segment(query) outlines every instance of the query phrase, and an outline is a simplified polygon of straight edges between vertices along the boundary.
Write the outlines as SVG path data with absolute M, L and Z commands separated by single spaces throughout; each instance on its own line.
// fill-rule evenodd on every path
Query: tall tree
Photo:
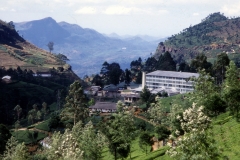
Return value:
M 53 49 L 54 44 L 51 40 L 47 45 L 48 49 L 49 49 L 50 53 L 52 52 L 54 48 Z
M 178 71 L 183 72 L 191 72 L 191 68 L 190 68 L 189 64 L 188 64 L 184 61 L 180 63 L 179 66 Z
M 102 81 L 102 78 L 98 75 L 100 74 L 96 74 L 93 78 L 91 82 L 92 84 L 103 87 L 104 85 Z
M 217 61 L 214 63 L 213 70 L 214 73 L 213 74 L 216 79 L 217 83 L 219 84 L 223 83 L 223 82 L 225 78 L 226 67 L 229 66 L 230 60 L 227 54 L 226 53 L 222 53 L 217 56 Z
M 226 79 L 224 83 L 224 89 L 223 87 L 224 94 L 224 98 L 226 101 L 228 105 L 228 107 L 233 115 L 238 119 L 239 112 L 240 108 L 240 98 L 239 100 L 240 94 L 240 87 L 239 76 L 237 68 L 233 61 L 231 61 L 229 65 L 229 67 L 227 67 L 226 75 Z
M 135 137 L 130 135 L 135 131 L 135 127 L 132 115 L 130 114 L 115 114 L 114 117 L 107 122 L 102 124 L 101 129 L 104 134 L 108 140 L 108 146 L 112 154 L 114 155 L 115 159 L 116 160 L 118 157 L 125 158 L 129 155 L 131 147 L 131 142 L 133 139 Z
M 42 103 L 42 107 L 41 111 L 43 115 L 44 118 L 44 120 L 47 115 L 49 111 L 49 110 L 48 106 L 46 102 L 44 102 Z
M 168 51 L 164 53 L 163 56 L 160 56 L 159 59 L 157 63 L 156 70 L 160 70 L 171 71 L 176 71 L 176 64 L 173 59 L 170 53 Z
M 75 137 L 77 139 L 79 147 L 80 147 L 83 152 L 83 158 L 87 160 L 97 160 L 101 159 L 101 157 L 102 151 L 106 144 L 106 139 L 104 135 L 94 127 L 91 121 L 90 120 L 83 128 L 81 122 L 79 122 L 73 127 L 72 131 L 73 137 Z
M 153 57 L 149 57 L 145 62 L 142 70 L 146 72 L 152 72 L 156 70 L 157 70 L 157 65 L 158 61 Z M 159 56 L 162 57 L 162 56 L 163 55 Z
M 140 94 L 140 98 L 143 103 L 146 103 L 147 108 L 149 108 L 151 103 L 155 102 L 155 97 L 156 95 L 155 94 L 151 94 L 151 93 L 147 87 L 148 86 L 144 86 L 144 87 L 141 93 Z
M 17 119 L 18 121 L 22 112 L 22 107 L 21 109 L 20 105 L 18 105 L 14 108 L 14 111 L 18 112 L 17 113 Z
M 155 133 L 157 134 L 158 142 L 158 148 L 159 146 L 159 141 L 163 141 L 164 143 L 165 139 L 167 139 L 168 138 L 171 133 L 171 132 L 166 126 L 162 125 L 157 125 L 155 128 Z
M 196 102 L 197 104 L 205 106 L 205 114 L 207 114 L 209 116 L 213 116 L 217 115 L 221 112 L 224 112 L 226 108 L 226 105 L 224 101 L 222 100 L 221 95 L 220 89 L 219 87 L 215 85 L 215 81 L 214 80 L 210 75 L 211 74 L 206 73 L 205 70 L 199 70 L 199 77 L 194 80 L 194 91 L 191 95 L 191 100 L 192 102 Z
M 128 84 L 131 82 L 131 74 L 130 70 L 126 69 L 125 70 L 125 83 Z
M 18 144 L 18 141 L 13 137 L 11 137 L 8 141 L 6 147 L 6 149 L 3 155 L 2 159 L 5 160 L 26 160 L 30 159 L 29 152 L 28 154 L 27 148 L 24 143 L 22 143 Z
M 2 154 L 5 149 L 5 146 L 8 140 L 11 136 L 11 134 L 9 130 L 5 125 L 1 124 L 0 125 L 0 154 Z
M 139 84 L 141 84 L 142 75 L 142 71 L 141 71 L 143 67 L 142 60 L 139 56 L 139 59 L 131 62 L 130 64 L 131 78 L 132 80 Z
M 75 81 L 74 83 L 70 85 L 69 93 L 68 94 L 66 98 L 66 103 L 60 115 L 62 120 L 66 122 L 72 121 L 74 126 L 77 122 L 82 121 L 84 125 L 86 119 L 89 115 L 89 111 L 87 107 L 87 99 L 83 92 L 83 89 L 81 84 L 80 81 Z M 71 127 L 71 125 L 72 124 L 68 123 L 69 127 Z
M 145 150 L 145 152 L 147 156 L 148 147 L 152 145 L 153 143 L 153 141 L 151 140 L 153 136 L 149 133 L 149 132 L 145 131 L 141 133 L 139 139 L 139 146 L 144 152 Z
M 99 83 L 103 85 L 109 84 L 109 75 L 108 77 L 109 73 L 109 64 L 106 60 L 102 65 L 101 72 L 100 70 L 101 77 L 99 75 L 99 77 L 96 75 L 98 77 L 95 78 L 94 76 L 95 80 L 95 83 Z M 100 80 L 102 81 L 100 83 L 99 79 Z M 100 77 L 100 79 L 98 78 Z
M 165 107 L 162 105 L 160 100 L 155 101 L 157 102 L 151 104 L 150 109 L 149 107 L 148 111 L 152 124 L 153 122 L 156 126 L 162 124 L 160 125 L 165 125 L 169 126 L 170 121 L 169 118 L 166 113 L 167 113 L 166 107 Z
M 207 58 L 205 54 L 200 54 L 195 57 L 197 58 L 192 59 L 190 66 L 193 71 L 197 71 L 200 70 L 205 69 L 208 74 L 211 70 L 211 68 L 212 64 L 209 62 L 207 62 Z
M 39 115 L 37 115 L 38 109 L 37 104 L 34 104 L 33 106 L 33 110 L 32 108 L 28 113 L 28 122 L 29 124 L 33 124 L 33 123 L 37 121 L 35 120 L 39 120 L 38 117 L 39 119 Z
M 121 69 L 119 64 L 114 62 L 110 64 L 109 67 L 109 81 L 110 83 L 115 85 L 118 84 L 119 84 L 120 78 L 121 74 L 122 76 L 123 71 Z

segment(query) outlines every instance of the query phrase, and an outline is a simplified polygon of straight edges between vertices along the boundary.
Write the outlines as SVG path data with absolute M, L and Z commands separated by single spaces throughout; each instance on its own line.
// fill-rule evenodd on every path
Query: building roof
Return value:
M 112 84 L 104 86 L 103 90 L 106 91 L 111 91 L 109 92 L 114 91 L 118 91 L 118 87 Z
M 142 86 L 139 86 L 139 87 L 131 89 L 131 91 L 136 92 L 142 92 L 143 89 Z
M 1 78 L 4 79 L 10 80 L 11 78 L 12 77 L 7 75 Z
M 181 93 L 174 88 L 171 88 L 167 89 L 164 87 L 160 87 L 162 88 L 158 88 L 150 90 L 150 91 L 152 94 L 156 94 L 160 92 L 164 92 L 164 91 L 168 93 L 169 94 L 179 94 Z
M 88 107 L 91 109 L 107 109 L 116 110 L 117 108 L 116 107 L 116 103 L 108 102 L 96 102 L 96 104 L 92 106 Z
M 136 98 L 140 98 L 140 95 L 138 94 L 123 94 L 122 97 L 129 97 Z
M 117 87 L 122 88 L 127 86 L 128 85 L 124 82 L 122 82 L 118 84 Z
M 180 78 L 184 78 L 197 77 L 195 78 L 199 77 L 199 74 L 197 73 L 183 72 L 169 71 L 164 71 L 159 70 L 146 74 L 146 76 L 158 76 L 173 77 Z

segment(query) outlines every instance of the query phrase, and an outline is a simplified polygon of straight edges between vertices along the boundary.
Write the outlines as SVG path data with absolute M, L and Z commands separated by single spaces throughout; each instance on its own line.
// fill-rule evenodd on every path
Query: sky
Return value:
M 225 16 L 230 17 L 236 17 L 240 16 L 240 0 L 0 0 L 0 19 L 7 22 L 11 21 L 16 22 L 30 21 L 42 19 L 50 16 L 58 22 L 64 21 L 73 24 L 77 24 L 84 28 L 91 28 L 101 33 L 108 34 L 115 33 L 122 36 L 127 35 L 147 35 L 157 37 L 166 37 L 178 33 L 191 25 L 197 24 L 211 13 L 218 12 L 224 13 Z

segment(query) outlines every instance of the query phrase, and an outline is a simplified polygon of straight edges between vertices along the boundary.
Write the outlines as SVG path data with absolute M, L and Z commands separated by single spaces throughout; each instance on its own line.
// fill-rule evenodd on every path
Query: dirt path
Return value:
M 23 128 L 15 129 L 15 131 L 18 130 L 27 130 L 27 129 L 31 131 L 37 131 L 48 135 L 48 137 L 51 133 L 47 131 L 41 130 L 34 127 L 29 129 L 26 127 Z M 34 124 L 34 126 L 38 124 L 42 123 L 44 122 L 38 122 Z

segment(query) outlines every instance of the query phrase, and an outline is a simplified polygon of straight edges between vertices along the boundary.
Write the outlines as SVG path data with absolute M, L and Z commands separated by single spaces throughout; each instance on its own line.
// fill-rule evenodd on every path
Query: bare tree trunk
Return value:
M 114 157 L 115 155 L 115 160 L 117 160 L 117 158 L 116 147 L 115 148 L 115 153 Z
M 76 117 L 76 114 L 74 114 L 74 127 L 75 125 L 76 119 L 75 121 Z

